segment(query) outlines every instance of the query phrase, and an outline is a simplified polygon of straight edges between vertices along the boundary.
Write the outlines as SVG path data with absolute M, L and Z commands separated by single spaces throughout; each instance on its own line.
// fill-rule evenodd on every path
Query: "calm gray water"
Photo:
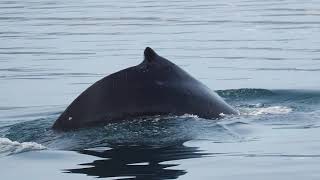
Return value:
M 314 0 L 237 0 L 159 1 L 147 0 L 137 1 L 69 0 L 65 1 L 35 0 L 5 0 L 0 3 L 0 179 L 93 179 L 97 177 L 112 179 L 267 179 L 319 179 L 320 147 L 319 131 L 320 123 L 320 0 Z M 160 55 L 169 59 L 186 70 L 211 88 L 215 90 L 242 114 L 238 116 L 226 117 L 218 121 L 202 119 L 189 115 L 178 117 L 151 117 L 147 119 L 130 122 L 116 123 L 101 127 L 65 133 L 53 132 L 50 127 L 58 116 L 75 97 L 93 83 L 105 76 L 124 68 L 138 64 L 143 60 L 143 49 L 147 46 L 153 47 Z

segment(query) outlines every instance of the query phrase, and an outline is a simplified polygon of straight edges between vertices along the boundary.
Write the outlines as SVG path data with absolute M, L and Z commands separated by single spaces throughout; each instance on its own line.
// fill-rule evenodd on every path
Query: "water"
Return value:
M 10 1 L 0 1 L 0 171 L 2 179 L 93 179 L 97 177 L 109 179 L 264 179 L 319 179 L 320 145 L 318 139 L 320 97 L 320 47 L 320 2 L 316 0 L 301 1 L 297 0 L 267 1 L 256 0 L 200 1 L 106 1 L 99 0 L 89 1 L 48 1 Z M 53 122 L 72 100 L 93 83 L 106 75 L 141 62 L 143 58 L 143 49 L 147 46 L 154 48 L 158 53 L 174 62 L 217 92 L 240 112 L 240 116 L 227 116 L 217 121 L 202 119 L 192 115 L 176 117 L 163 116 L 151 117 L 111 124 L 101 127 L 63 133 L 50 130 Z

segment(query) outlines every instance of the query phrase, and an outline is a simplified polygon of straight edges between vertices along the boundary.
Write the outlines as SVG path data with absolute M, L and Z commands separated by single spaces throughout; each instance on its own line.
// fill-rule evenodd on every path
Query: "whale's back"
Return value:
M 133 118 L 139 116 L 143 116 L 169 114 L 175 115 L 192 114 L 205 118 L 217 118 L 221 113 L 226 114 L 237 113 L 214 92 L 176 65 L 164 58 L 158 55 L 150 48 L 146 48 L 144 61 L 139 65 L 125 69 L 110 75 L 96 82 L 75 99 L 56 121 L 53 128 L 58 129 L 72 129 L 124 119 Z

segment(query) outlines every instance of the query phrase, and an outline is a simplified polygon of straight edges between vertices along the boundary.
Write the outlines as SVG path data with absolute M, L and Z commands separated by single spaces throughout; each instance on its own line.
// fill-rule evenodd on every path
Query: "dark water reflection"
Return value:
M 181 170 L 176 167 L 179 163 L 167 162 L 170 161 L 194 158 L 200 158 L 210 154 L 202 152 L 198 147 L 188 147 L 180 143 L 180 144 L 162 147 L 140 146 L 133 146 L 127 145 L 117 146 L 111 149 L 103 151 L 87 150 L 79 151 L 83 154 L 99 157 L 103 159 L 81 164 L 86 167 L 75 169 L 68 169 L 67 172 L 72 173 L 86 174 L 90 176 L 95 176 L 100 178 L 113 177 L 124 179 L 135 179 L 139 180 L 148 179 L 177 179 L 178 177 L 187 173 L 185 170 Z

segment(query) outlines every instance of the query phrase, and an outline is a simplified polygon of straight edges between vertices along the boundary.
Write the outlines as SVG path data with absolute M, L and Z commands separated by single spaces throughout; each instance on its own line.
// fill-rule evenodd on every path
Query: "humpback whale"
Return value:
M 138 65 L 117 72 L 103 78 L 95 83 L 78 96 L 59 117 L 53 125 L 53 129 L 62 130 L 69 130 L 91 126 L 142 116 L 165 115 L 180 115 L 189 114 L 196 115 L 201 118 L 212 119 L 218 118 L 223 114 L 237 114 L 237 112 L 212 90 L 170 61 L 160 56 L 151 48 L 147 47 L 144 52 L 144 61 Z

